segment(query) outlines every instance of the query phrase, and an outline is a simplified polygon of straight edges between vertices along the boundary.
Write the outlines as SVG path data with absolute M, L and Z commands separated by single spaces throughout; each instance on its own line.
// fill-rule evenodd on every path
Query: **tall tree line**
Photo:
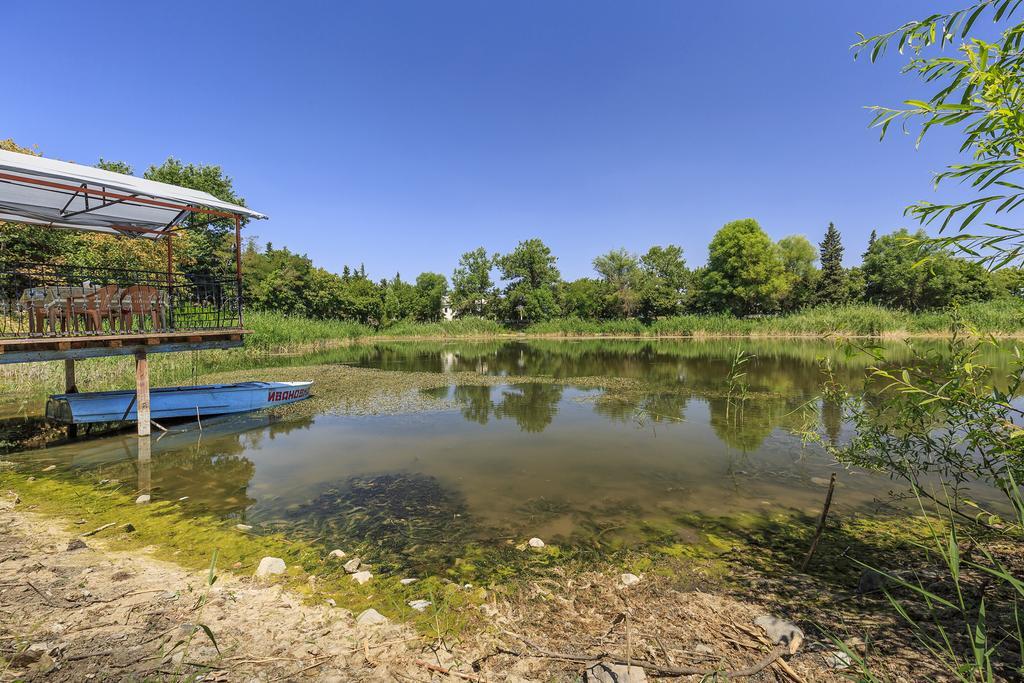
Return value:
M 859 265 L 846 267 L 840 230 L 830 222 L 816 247 L 805 235 L 790 235 L 774 242 L 754 219 L 741 219 L 722 226 L 710 241 L 706 265 L 690 269 L 679 245 L 655 245 L 641 255 L 617 248 L 593 258 L 594 275 L 567 281 L 562 278 L 557 258 L 541 239 L 524 239 L 509 253 L 489 253 L 483 246 L 463 253 L 451 277 L 427 271 L 407 280 L 399 274 L 373 282 L 362 267 L 344 267 L 339 275 L 316 266 L 309 257 L 268 243 L 262 249 L 252 240 L 244 248 L 245 300 L 250 308 L 316 318 L 348 319 L 383 326 L 400 320 L 437 321 L 447 305 L 458 316 L 480 316 L 508 322 L 533 322 L 566 315 L 587 319 L 654 319 L 690 313 L 726 313 L 739 316 L 778 314 L 812 306 L 869 303 L 916 311 L 1002 297 L 1024 297 L 1024 273 L 1012 268 L 989 272 L 979 262 L 960 258 L 919 232 L 898 231 L 880 236 L 873 231 Z M 9 262 L 35 262 L 163 270 L 163 250 L 149 241 L 33 228 L 0 222 L 0 267 Z M 176 250 L 178 270 L 191 274 L 222 274 L 233 268 L 233 227 L 214 223 L 183 231 Z M 227 201 L 245 204 L 219 166 L 184 163 L 171 158 L 146 170 L 144 177 L 209 192 Z M 101 159 L 97 166 L 119 173 L 134 173 L 129 164 Z M 6 140 L 0 147 L 25 153 L 35 153 Z

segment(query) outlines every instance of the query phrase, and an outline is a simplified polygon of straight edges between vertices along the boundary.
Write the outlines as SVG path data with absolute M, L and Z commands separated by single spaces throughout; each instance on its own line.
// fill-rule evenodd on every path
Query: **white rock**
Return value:
M 408 602 L 408 606 L 417 611 L 423 611 L 433 603 L 427 600 L 422 599 L 418 599 Z
M 52 471 L 56 469 L 56 465 L 50 465 L 44 468 L 43 468 L 42 472 L 47 472 Z
M 622 573 L 619 578 L 622 585 L 627 587 L 635 585 L 639 583 L 641 579 L 637 575 L 630 573 Z
M 786 645 L 791 654 L 795 654 L 804 639 L 804 633 L 799 627 L 787 621 L 768 615 L 764 615 L 754 619 L 754 624 L 764 630 L 768 638 L 776 644 Z
M 136 498 L 135 503 L 138 504 L 148 504 L 151 500 L 151 496 L 148 494 L 142 494 Z
M 400 584 L 405 585 L 410 585 L 418 581 L 418 579 L 414 578 L 402 578 L 404 579 L 400 579 Z
M 545 545 L 544 541 L 539 538 L 535 537 L 528 540 L 528 545 L 533 548 L 543 548 Z
M 645 670 L 638 666 L 630 666 L 601 662 L 594 662 L 587 668 L 584 679 L 586 683 L 647 683 L 648 679 Z
M 360 584 L 364 584 L 371 580 L 372 576 L 371 572 L 367 571 L 361 571 L 353 574 L 351 576 L 353 580 Z
M 243 532 L 251 531 L 253 527 L 250 525 L 240 523 L 235 525 L 236 530 Z
M 343 565 L 345 572 L 352 574 L 358 571 L 361 564 L 361 560 L 357 557 L 354 557 Z
M 276 575 L 283 574 L 286 569 L 286 565 L 283 559 L 268 556 L 261 559 L 255 573 L 255 577 L 266 577 L 272 575 Z
M 853 660 L 851 656 L 845 652 L 841 651 L 834 651 L 822 655 L 826 666 L 835 669 L 845 669 L 853 666 Z
M 360 613 L 356 619 L 356 624 L 359 626 L 371 626 L 385 624 L 389 623 L 389 619 L 380 614 L 379 612 L 371 608 Z
M 346 557 L 346 553 L 339 549 L 334 549 L 328 554 L 328 558 L 332 559 L 336 559 L 340 560 Z

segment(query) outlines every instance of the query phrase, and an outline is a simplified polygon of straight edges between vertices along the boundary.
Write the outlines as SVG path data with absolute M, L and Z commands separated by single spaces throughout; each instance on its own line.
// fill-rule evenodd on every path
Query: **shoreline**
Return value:
M 385 617 L 372 624 L 323 583 L 319 575 L 290 565 L 286 575 L 268 580 L 251 578 L 252 567 L 227 568 L 219 561 L 215 576 L 154 555 L 155 547 L 116 540 L 131 533 L 119 528 L 95 532 L 95 519 L 75 520 L 20 500 L 15 491 L 0 491 L 0 547 L 4 577 L 0 592 L 0 680 L 79 680 L 116 673 L 117 677 L 175 680 L 205 672 L 215 681 L 292 680 L 310 672 L 320 680 L 363 681 L 403 678 L 421 680 L 444 671 L 464 680 L 505 681 L 577 680 L 588 664 L 544 653 L 552 651 L 587 652 L 625 653 L 632 661 L 652 664 L 651 674 L 684 664 L 708 674 L 768 663 L 748 680 L 767 681 L 791 674 L 804 681 L 844 681 L 843 673 L 827 665 L 821 653 L 828 640 L 807 630 L 807 642 L 798 652 L 765 659 L 777 649 L 753 621 L 779 607 L 756 599 L 738 599 L 721 590 L 684 586 L 653 571 L 641 572 L 637 585 L 627 585 L 613 572 L 558 572 L 514 588 L 478 589 L 479 599 L 431 614 L 429 607 L 418 625 Z M 388 593 L 373 589 L 375 578 L 365 593 L 386 614 L 393 614 Z M 461 616 L 470 620 L 454 631 L 449 624 Z M 133 517 L 141 530 L 150 515 Z
M 897 342 L 907 340 L 947 340 L 955 337 L 952 332 L 921 332 L 891 331 L 877 334 L 862 334 L 849 332 L 797 333 L 758 332 L 737 334 L 715 333 L 636 335 L 605 333 L 568 334 L 560 333 L 518 333 L 447 335 L 375 335 L 362 337 L 329 339 L 321 341 L 252 348 L 255 352 L 269 356 L 291 356 L 326 350 L 379 343 L 423 342 L 448 343 L 462 341 L 474 342 L 505 341 L 707 341 L 728 340 L 786 341 L 877 340 Z M 972 338 L 992 338 L 998 341 L 1024 340 L 1024 331 L 1009 333 L 979 333 Z

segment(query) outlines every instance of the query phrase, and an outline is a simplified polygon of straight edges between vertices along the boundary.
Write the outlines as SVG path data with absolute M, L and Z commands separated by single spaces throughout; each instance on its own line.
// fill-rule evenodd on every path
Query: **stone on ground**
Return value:
M 352 574 L 356 573 L 359 569 L 361 564 L 360 558 L 354 557 L 343 565 L 346 572 Z
M 586 683 L 646 683 L 648 679 L 645 671 L 642 667 L 602 662 L 593 662 L 586 670 L 584 679 Z
M 409 602 L 408 606 L 417 611 L 423 611 L 433 603 L 427 600 L 422 599 L 418 599 Z
M 639 583 L 641 579 L 637 575 L 630 573 L 622 573 L 619 578 L 622 586 L 629 587 L 635 585 Z
M 367 571 L 360 571 L 351 575 L 352 579 L 356 582 L 360 584 L 364 584 L 371 580 L 372 576 L 371 572 Z
M 360 613 L 356 619 L 356 624 L 361 627 L 379 625 L 385 624 L 389 623 L 389 619 L 381 614 L 376 610 L 371 608 Z
M 136 498 L 135 503 L 138 504 L 145 504 L 150 503 L 152 497 L 148 494 L 142 494 Z
M 328 558 L 333 559 L 342 559 L 346 557 L 346 553 L 339 549 L 334 549 L 328 554 Z
M 539 538 L 535 537 L 528 540 L 528 545 L 533 548 L 543 548 L 545 545 L 544 541 Z
M 275 575 L 283 574 L 286 569 L 286 565 L 283 559 L 268 556 L 261 559 L 254 575 L 259 578 Z
M 416 582 L 419 579 L 413 578 L 404 578 L 399 580 L 402 585 L 410 585 Z

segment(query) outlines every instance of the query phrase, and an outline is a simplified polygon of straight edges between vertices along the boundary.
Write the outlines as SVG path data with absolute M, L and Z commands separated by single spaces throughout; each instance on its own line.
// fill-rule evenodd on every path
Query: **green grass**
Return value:
M 1009 299 L 964 305 L 956 313 L 952 310 L 915 313 L 895 310 L 867 304 L 817 307 L 789 314 L 751 318 L 739 318 L 724 314 L 685 315 L 657 320 L 647 325 L 636 320 L 591 321 L 574 318 L 563 318 L 533 324 L 524 330 L 527 335 L 554 336 L 630 336 L 647 337 L 680 336 L 712 337 L 717 336 L 819 336 L 832 335 L 875 336 L 909 334 L 945 334 L 952 329 L 957 314 L 980 333 L 1017 334 L 1024 332 L 1024 302 Z
M 245 324 L 255 332 L 248 340 L 249 345 L 260 350 L 312 347 L 372 338 L 414 338 L 448 339 L 463 337 L 496 337 L 514 334 L 541 336 L 623 336 L 646 337 L 685 336 L 707 337 L 722 336 L 816 336 L 834 335 L 873 336 L 911 334 L 943 334 L 951 331 L 955 316 L 952 310 L 913 313 L 866 304 L 823 306 L 788 314 L 741 319 L 727 314 L 691 314 L 661 319 L 647 323 L 635 319 L 613 320 L 587 320 L 569 317 L 535 323 L 517 331 L 496 321 L 471 317 L 448 322 L 429 323 L 402 321 L 377 329 L 351 322 L 303 319 L 272 313 L 250 313 Z M 1002 299 L 990 302 L 968 304 L 957 309 L 959 316 L 980 333 L 1017 334 L 1024 332 L 1024 302 L 1012 299 Z
M 408 321 L 400 321 L 376 331 L 376 336 L 389 337 L 427 337 L 434 338 L 479 337 L 495 336 L 511 333 L 508 329 L 496 321 L 475 317 L 468 317 L 451 321 L 427 323 Z
M 322 320 L 291 316 L 273 312 L 246 312 L 244 326 L 254 333 L 246 338 L 246 345 L 259 350 L 270 350 L 300 347 L 314 347 L 339 340 L 353 340 L 373 335 L 375 330 L 365 325 L 351 321 L 333 320 Z

